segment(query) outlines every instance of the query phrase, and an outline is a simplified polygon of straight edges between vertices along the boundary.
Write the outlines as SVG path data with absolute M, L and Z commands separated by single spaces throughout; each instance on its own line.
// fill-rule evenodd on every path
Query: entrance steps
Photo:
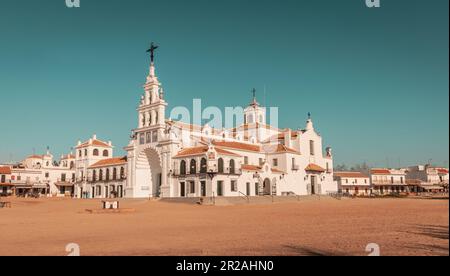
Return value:
M 326 196 L 321 196 L 314 195 L 310 196 L 269 196 L 241 197 L 216 197 L 214 198 L 210 197 L 198 198 L 200 197 L 192 198 L 165 198 L 158 200 L 161 202 L 171 203 L 186 204 L 211 205 L 222 206 L 245 205 L 262 205 L 278 203 L 287 202 L 310 201 L 320 200 L 322 198 L 329 198 Z

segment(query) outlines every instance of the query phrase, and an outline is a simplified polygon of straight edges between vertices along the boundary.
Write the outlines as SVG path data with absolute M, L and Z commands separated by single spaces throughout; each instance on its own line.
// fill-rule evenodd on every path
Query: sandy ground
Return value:
M 378 243 L 382 255 L 449 255 L 449 200 L 391 199 L 349 199 L 340 201 L 326 198 L 321 200 L 261 205 L 227 206 L 199 206 L 140 200 L 122 200 L 122 208 L 136 208 L 136 213 L 122 214 L 85 214 L 84 209 L 101 207 L 99 200 L 48 199 L 7 199 L 13 203 L 12 209 L 0 209 L 0 255 L 66 255 L 65 248 L 68 243 L 79 243 L 82 255 L 293 255 L 367 255 L 365 248 L 368 243 Z

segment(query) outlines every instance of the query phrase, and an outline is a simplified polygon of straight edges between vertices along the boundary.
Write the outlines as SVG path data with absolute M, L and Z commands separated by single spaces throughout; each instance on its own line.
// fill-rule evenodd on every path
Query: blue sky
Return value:
M 64 0 L 33 1 L 2 0 L 0 8 L 0 121 L 1 125 L 0 161 L 19 160 L 35 149 L 37 153 L 44 152 L 47 144 L 56 155 L 68 152 L 78 139 L 85 140 L 95 132 L 101 139 L 114 141 L 117 154 L 123 154 L 122 147 L 128 143 L 129 133 L 137 124 L 136 109 L 148 69 L 148 57 L 145 52 L 150 42 L 155 41 L 161 46 L 157 54 L 157 73 L 164 86 L 169 107 L 191 106 L 193 98 L 201 98 L 204 105 L 229 106 L 246 105 L 250 99 L 250 91 L 254 86 L 261 93 L 266 86 L 266 105 L 280 107 L 280 127 L 303 128 L 308 112 L 312 112 L 316 127 L 324 137 L 324 144 L 333 146 L 336 163 L 356 164 L 365 161 L 374 166 L 423 163 L 431 158 L 437 164 L 448 165 L 449 139 L 449 87 L 448 0 L 382 0 L 382 8 L 368 10 L 363 0 L 230 0 L 224 1 L 186 0 L 82 0 L 80 9 L 67 9 Z

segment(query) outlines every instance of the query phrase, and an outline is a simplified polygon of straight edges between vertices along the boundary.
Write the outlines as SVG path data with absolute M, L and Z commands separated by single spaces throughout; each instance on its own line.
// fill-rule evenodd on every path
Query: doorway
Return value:
M 218 181 L 217 184 L 217 196 L 223 196 L 223 181 Z
M 316 180 L 316 176 L 311 176 L 311 195 L 315 195 L 316 193 L 316 186 L 317 182 Z
M 180 196 L 182 197 L 186 197 L 186 191 L 185 182 L 181 182 L 180 185 Z
M 205 181 L 201 181 L 201 195 L 202 197 L 206 197 L 206 183 Z

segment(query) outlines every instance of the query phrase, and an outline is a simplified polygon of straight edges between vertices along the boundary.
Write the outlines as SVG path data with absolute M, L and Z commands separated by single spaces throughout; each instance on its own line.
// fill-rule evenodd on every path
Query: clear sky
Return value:
M 436 164 L 449 165 L 449 73 L 448 0 L 381 0 L 382 8 L 368 9 L 364 0 L 144 0 L 81 0 L 81 8 L 68 9 L 64 0 L 1 0 L 0 9 L 0 161 L 19 160 L 32 152 L 43 153 L 48 145 L 55 154 L 67 153 L 78 140 L 86 140 L 95 132 L 101 140 L 113 140 L 117 154 L 124 154 L 122 147 L 128 143 L 130 131 L 137 126 L 136 109 L 148 69 L 149 58 L 145 51 L 152 40 L 161 46 L 157 54 L 157 73 L 164 86 L 169 107 L 192 105 L 192 98 L 201 98 L 204 105 L 229 106 L 246 105 L 250 100 L 250 91 L 254 86 L 261 93 L 266 86 L 266 105 L 280 107 L 280 127 L 303 128 L 308 112 L 312 113 L 316 127 L 324 137 L 324 145 L 333 146 L 336 163 L 353 164 L 366 161 L 373 166 L 422 164 L 431 158 Z

